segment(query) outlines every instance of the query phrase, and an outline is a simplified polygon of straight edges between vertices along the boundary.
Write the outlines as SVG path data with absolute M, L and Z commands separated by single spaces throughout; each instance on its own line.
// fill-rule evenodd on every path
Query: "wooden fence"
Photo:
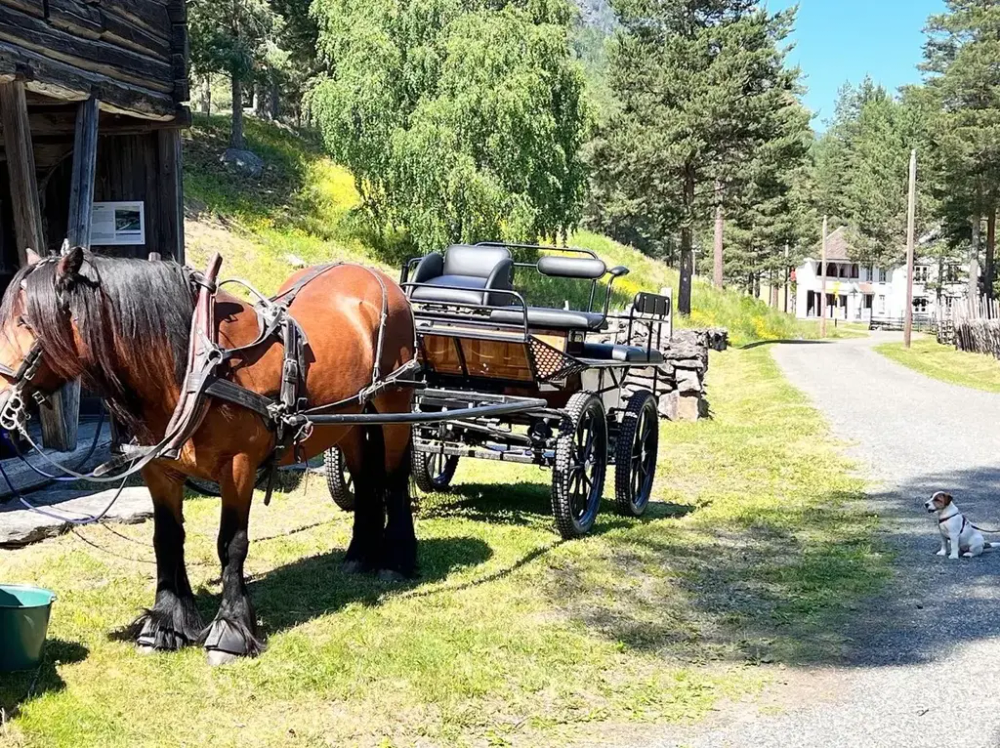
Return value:
M 988 354 L 1000 359 L 1000 307 L 996 300 L 982 298 L 957 300 L 951 309 L 951 322 L 953 343 L 958 350 Z M 939 334 L 939 342 L 944 342 Z

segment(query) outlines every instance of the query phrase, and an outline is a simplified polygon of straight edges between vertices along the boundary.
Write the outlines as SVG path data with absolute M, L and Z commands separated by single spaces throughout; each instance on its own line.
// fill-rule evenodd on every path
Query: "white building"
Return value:
M 828 235 L 825 273 L 821 271 L 818 250 L 816 259 L 808 258 L 795 270 L 796 292 L 796 317 L 804 319 L 819 318 L 822 277 L 826 277 L 826 313 L 829 318 L 866 322 L 873 318 L 901 318 L 905 315 L 906 297 L 906 265 L 902 264 L 889 268 L 867 267 L 851 260 L 844 227 Z M 913 305 L 915 314 L 936 318 L 938 310 L 938 262 L 936 258 L 930 262 L 915 261 L 914 270 Z M 952 263 L 943 265 L 944 282 L 940 290 L 940 304 L 946 308 L 950 307 L 954 300 L 965 296 L 964 268 Z

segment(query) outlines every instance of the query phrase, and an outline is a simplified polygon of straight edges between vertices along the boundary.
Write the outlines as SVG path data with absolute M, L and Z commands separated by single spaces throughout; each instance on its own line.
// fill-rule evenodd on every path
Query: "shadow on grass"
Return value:
M 833 494 L 809 508 L 778 508 L 728 520 L 723 527 L 704 524 L 665 525 L 661 523 L 638 525 L 632 533 L 610 536 L 594 555 L 556 569 L 548 590 L 553 602 L 591 630 L 631 648 L 661 654 L 683 661 L 782 662 L 793 664 L 844 663 L 853 645 L 845 631 L 858 603 L 878 590 L 887 573 L 871 546 L 865 515 L 845 512 L 839 502 L 858 497 Z
M 772 340 L 762 340 L 736 347 L 739 350 L 749 350 L 763 346 L 776 345 L 829 345 L 834 339 L 823 340 L 805 339 L 776 339 Z
M 425 503 L 420 514 L 426 518 L 463 518 L 471 521 L 522 526 L 552 526 L 552 510 L 550 488 L 544 484 L 523 483 L 508 485 L 468 483 L 453 487 L 450 492 Z M 616 514 L 614 503 L 605 499 L 601 504 L 599 513 L 591 534 L 599 535 L 612 530 L 628 527 L 644 520 L 683 516 L 692 510 L 691 506 L 652 501 L 641 519 L 624 517 Z
M 66 686 L 56 669 L 57 665 L 81 662 L 89 655 L 89 650 L 81 644 L 52 637 L 46 641 L 41 664 L 36 670 L 0 674 L 0 709 L 7 720 L 16 717 L 23 704 L 47 692 L 62 691 Z
M 480 539 L 467 537 L 421 539 L 418 547 L 420 570 L 417 579 L 395 583 L 382 582 L 373 574 L 358 575 L 346 574 L 340 569 L 345 555 L 341 550 L 300 559 L 249 579 L 247 586 L 257 612 L 263 621 L 264 634 L 270 635 L 337 611 L 352 603 L 375 607 L 387 597 L 418 589 L 422 586 L 442 580 L 455 570 L 485 563 L 493 555 L 490 547 Z M 217 612 L 221 596 L 202 588 L 196 592 L 196 603 L 204 621 L 210 621 Z M 122 631 L 111 633 L 112 638 L 121 637 Z

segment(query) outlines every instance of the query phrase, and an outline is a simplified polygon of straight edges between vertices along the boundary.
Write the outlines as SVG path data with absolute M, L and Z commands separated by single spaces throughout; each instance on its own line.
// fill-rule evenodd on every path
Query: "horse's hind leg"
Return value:
M 380 575 L 383 579 L 396 580 L 415 576 L 417 569 L 417 544 L 414 527 L 410 489 L 412 433 L 409 425 L 383 426 L 385 449 L 385 478 L 384 491 L 388 519 L 384 541 Z
M 143 469 L 142 473 L 152 498 L 154 509 L 154 547 L 157 565 L 157 585 L 154 605 L 135 621 L 134 626 L 137 632 L 136 643 L 141 650 L 174 650 L 197 641 L 203 626 L 197 610 L 185 567 L 184 554 L 185 535 L 182 510 L 183 490 L 183 477 L 153 464 Z
M 247 455 L 242 454 L 234 457 L 219 477 L 222 491 L 222 507 L 217 549 L 222 568 L 223 592 L 219 612 L 205 633 L 205 644 L 210 664 L 216 665 L 228 662 L 239 656 L 257 656 L 265 647 L 257 637 L 256 616 L 246 587 L 243 570 L 249 547 L 248 522 L 256 474 L 256 465 Z
M 381 552 L 385 528 L 385 512 L 383 482 L 384 445 L 380 427 L 356 427 L 339 443 L 354 481 L 355 503 L 352 539 L 345 556 L 344 570 L 349 573 L 357 573 L 377 568 Z

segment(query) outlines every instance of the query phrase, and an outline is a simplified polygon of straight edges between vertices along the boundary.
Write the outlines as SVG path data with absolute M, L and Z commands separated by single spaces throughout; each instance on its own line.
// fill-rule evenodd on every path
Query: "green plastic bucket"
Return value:
M 0 672 L 11 672 L 36 668 L 40 664 L 52 603 L 56 599 L 53 593 L 45 589 L 19 585 L 0 585 Z

